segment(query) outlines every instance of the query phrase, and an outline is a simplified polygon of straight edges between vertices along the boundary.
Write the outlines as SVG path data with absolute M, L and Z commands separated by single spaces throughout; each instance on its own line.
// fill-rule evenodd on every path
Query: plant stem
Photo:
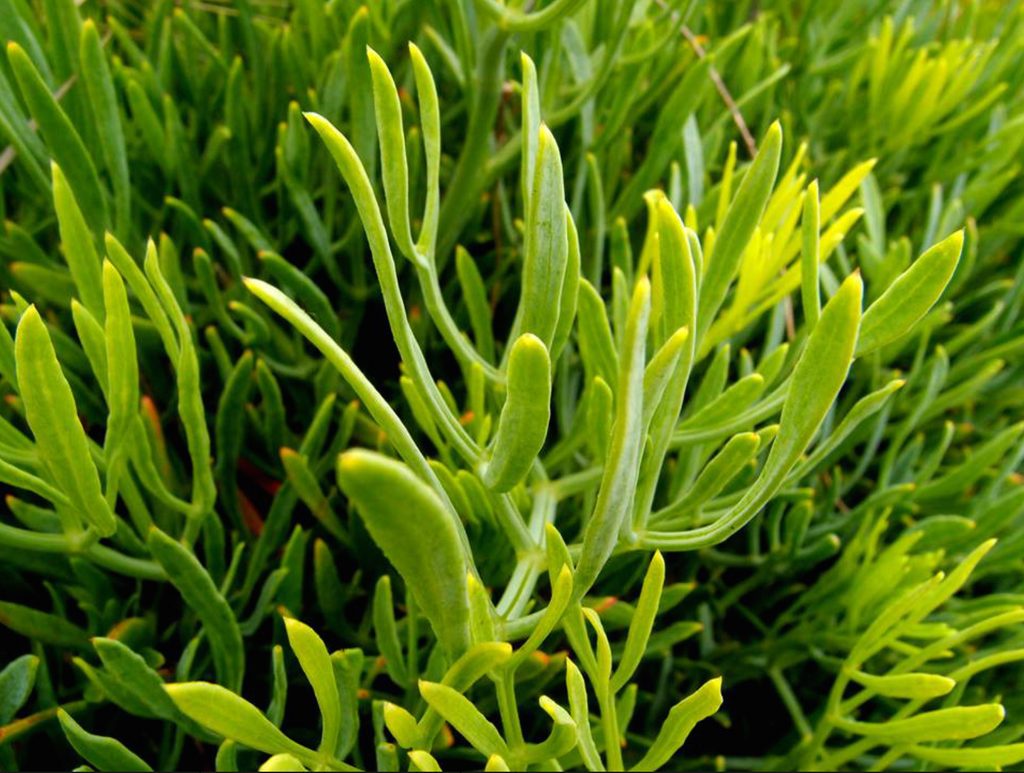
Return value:
M 184 544 L 191 548 L 194 544 L 202 528 L 203 520 L 203 516 L 198 516 L 189 515 L 186 519 L 185 528 L 182 540 Z
M 790 714 L 795 724 L 805 740 L 809 740 L 813 736 L 813 732 L 807 719 L 788 681 L 780 669 L 776 666 L 769 669 L 768 674 L 775 686 L 782 700 Z
M 12 722 L 0 729 L 0 747 L 7 745 L 28 733 L 37 729 L 48 721 L 56 717 L 58 710 L 62 708 L 70 714 L 78 713 L 88 707 L 89 703 L 84 700 L 68 703 L 61 707 L 56 706 Z
M 85 554 L 96 564 L 124 575 L 146 580 L 163 581 L 167 579 L 166 574 L 162 568 L 154 562 L 143 559 L 127 556 L 102 545 L 93 545 Z
M 607 688 L 600 691 L 598 698 L 601 710 L 601 716 L 604 735 L 607 770 L 612 771 L 620 771 L 624 770 L 617 715 L 614 697 Z
M 525 554 L 532 552 L 536 547 L 533 539 L 517 508 L 508 494 L 503 494 L 492 497 L 495 505 L 495 514 L 499 524 L 520 559 Z
M 81 548 L 71 543 L 65 534 L 45 534 L 0 524 L 0 543 L 16 549 L 47 553 L 59 553 L 71 555 L 83 555 L 99 565 L 121 574 L 140 579 L 162 581 L 167 579 L 163 569 L 154 562 L 125 555 L 105 546 L 96 544 Z
M 459 330 L 445 302 L 440 284 L 436 266 L 431 258 L 426 261 L 426 266 L 416 266 L 425 305 L 430 315 L 446 343 L 463 365 L 479 364 L 483 370 L 485 377 L 491 381 L 501 384 L 505 383 L 505 375 L 479 354 L 476 349 Z
M 818 724 L 810 743 L 800 756 L 796 767 L 803 769 L 812 764 L 823 748 L 833 727 L 833 719 L 838 714 L 842 697 L 849 680 L 841 671 L 837 676 L 829 695 L 825 712 Z
M 497 614 L 514 620 L 520 614 L 523 608 L 530 598 L 539 576 L 539 571 L 536 566 L 536 562 L 531 558 L 520 558 L 504 591 L 496 607 Z
M 506 739 L 511 750 L 516 757 L 525 745 L 515 696 L 514 677 L 514 671 L 505 669 L 496 683 L 496 688 L 498 704 Z

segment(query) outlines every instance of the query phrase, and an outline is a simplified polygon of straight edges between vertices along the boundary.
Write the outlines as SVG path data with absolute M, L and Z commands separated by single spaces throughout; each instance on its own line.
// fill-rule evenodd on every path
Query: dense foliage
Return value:
M 1024 5 L 996 0 L 761 0 L 370 0 L 0 0 L 0 489 L 0 769 L 432 770 L 449 769 L 1018 769 L 1024 759 L 1024 562 L 1024 368 Z

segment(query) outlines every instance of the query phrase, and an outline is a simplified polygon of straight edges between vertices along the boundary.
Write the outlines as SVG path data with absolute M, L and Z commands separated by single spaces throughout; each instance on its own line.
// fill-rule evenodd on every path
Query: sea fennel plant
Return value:
M 1016 355 L 1021 350 L 1018 134 L 1024 14 L 997 4 L 725 4 L 576 0 L 531 4 L 471 2 L 123 4 L 107 9 L 14 0 L 0 6 L 6 55 L 0 63 L 0 201 L 7 219 L 0 243 L 0 482 L 8 493 L 0 528 L 5 667 L 0 673 L 0 765 L 87 764 L 90 769 L 589 769 L 847 769 L 1012 767 L 1024 759 L 1014 665 L 1020 661 L 1021 430 Z

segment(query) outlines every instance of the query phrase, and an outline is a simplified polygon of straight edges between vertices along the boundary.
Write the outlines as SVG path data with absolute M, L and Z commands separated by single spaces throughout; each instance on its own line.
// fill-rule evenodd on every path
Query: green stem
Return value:
M 458 328 L 445 302 L 440 285 L 436 266 L 431 258 L 425 260 L 425 265 L 417 265 L 417 271 L 425 305 L 430 316 L 446 343 L 458 359 L 465 365 L 480 364 L 486 378 L 496 383 L 503 384 L 506 376 L 483 357 L 479 353 Z
M 497 613 L 504 618 L 514 619 L 520 615 L 523 609 L 530 599 L 540 573 L 535 561 L 531 558 L 520 558 L 496 608 Z
M 621 746 L 619 741 L 620 737 L 615 701 L 609 690 L 605 688 L 598 696 L 605 742 L 606 766 L 609 771 L 624 771 L 624 766 Z
M 102 545 L 94 544 L 86 547 L 62 534 L 45 534 L 0 524 L 0 543 L 16 549 L 37 552 L 76 555 L 82 555 L 99 565 L 118 573 L 128 576 L 146 580 L 164 581 L 167 579 L 164 570 L 154 562 L 125 555 Z
M 196 516 L 190 514 L 186 519 L 184 533 L 182 539 L 183 543 L 190 548 L 193 546 L 201 531 L 204 519 L 202 515 Z
M 536 545 L 518 509 L 508 494 L 493 495 L 492 500 L 495 506 L 495 514 L 499 524 L 519 557 L 534 550 Z
M 56 717 L 58 711 L 61 707 L 70 714 L 74 714 L 84 710 L 90 705 L 86 700 L 75 701 L 60 707 L 52 707 L 29 716 L 12 722 L 0 729 L 0 747 L 8 744 L 37 729 L 50 720 Z
M 907 752 L 909 745 L 901 745 L 892 748 L 876 760 L 869 770 L 874 771 L 881 771 L 890 770 L 892 765 L 899 759 L 904 756 Z
M 537 547 L 543 542 L 546 524 L 554 520 L 557 501 L 553 488 L 545 480 L 536 488 L 530 518 L 529 529 L 524 524 L 508 494 L 502 495 L 501 500 L 511 512 L 505 514 L 508 519 L 514 519 L 515 527 L 510 526 L 516 533 L 515 542 L 525 541 L 525 548 L 517 548 L 517 563 L 511 578 L 497 606 L 497 612 L 508 620 L 519 617 L 529 602 L 545 563 L 546 554 Z M 539 462 L 534 467 L 541 476 L 545 473 Z
M 554 0 L 541 10 L 527 13 L 502 5 L 495 0 L 476 0 L 476 5 L 480 11 L 492 17 L 501 28 L 517 32 L 534 32 L 544 29 L 560 19 L 572 13 L 587 0 Z
M 514 681 L 514 670 L 505 670 L 496 682 L 496 688 L 498 705 L 506 740 L 514 756 L 517 757 L 525 745 L 516 703 Z
M 780 669 L 776 666 L 769 669 L 768 673 L 795 724 L 805 741 L 813 737 L 813 732 L 807 719 L 788 681 Z
M 787 395 L 791 380 L 787 377 L 776 387 L 774 391 L 755 405 L 726 422 L 709 427 L 703 427 L 692 429 L 678 429 L 673 433 L 669 448 L 676 449 L 720 440 L 756 425 L 781 411 Z
M 839 713 L 842 696 L 850 680 L 841 671 L 835 681 L 829 695 L 825 712 L 819 722 L 812 738 L 806 749 L 799 759 L 798 768 L 804 769 L 814 761 L 822 751 L 827 740 L 833 728 L 833 720 Z
M 879 744 L 878 738 L 867 737 L 850 744 L 842 749 L 830 754 L 826 754 L 822 759 L 822 764 L 815 769 L 826 770 L 838 770 L 850 761 L 862 756 Z
M 536 627 L 538 623 L 545 613 L 547 609 L 543 609 L 525 616 L 503 622 L 500 631 L 500 638 L 505 641 L 514 641 L 528 638 Z M 561 627 L 560 623 L 556 628 L 558 631 Z
M 145 580 L 166 581 L 167 577 L 164 569 L 154 562 L 124 555 L 105 546 L 95 545 L 86 551 L 86 555 L 95 563 L 120 574 Z
M 556 499 L 561 500 L 583 493 L 600 483 L 603 472 L 603 467 L 595 466 L 562 477 L 552 481 L 549 485 Z

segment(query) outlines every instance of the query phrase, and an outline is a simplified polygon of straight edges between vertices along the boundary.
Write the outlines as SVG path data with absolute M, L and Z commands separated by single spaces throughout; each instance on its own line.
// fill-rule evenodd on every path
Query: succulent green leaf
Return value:
M 852 361 L 861 317 L 862 284 L 858 273 L 847 278 L 826 306 L 795 367 L 783 406 L 778 434 L 758 479 L 745 493 L 737 504 L 712 524 L 665 537 L 663 542 L 660 536 L 649 541 L 652 547 L 690 549 L 717 544 L 730 536 L 750 520 L 779 488 L 814 436 L 844 383 Z
M 1024 758 L 1024 744 L 1017 744 L 985 746 L 972 748 L 927 747 L 916 745 L 909 747 L 908 753 L 917 758 L 940 766 L 947 769 L 954 768 L 975 769 L 1004 767 L 1019 764 Z
M 905 719 L 896 719 L 885 722 L 864 722 L 839 718 L 835 720 L 836 726 L 844 731 L 890 743 L 906 744 L 927 741 L 969 739 L 987 734 L 1000 725 L 1005 717 L 1006 711 L 1001 704 L 985 704 L 976 706 L 959 706 L 921 713 Z
M 291 754 L 303 761 L 316 760 L 316 753 L 289 739 L 254 706 L 236 694 L 219 685 L 203 682 L 187 682 L 167 685 L 165 689 L 179 709 L 187 716 L 217 735 L 268 754 Z
M 322 720 L 322 737 L 319 750 L 332 755 L 340 733 L 342 721 L 341 717 L 342 709 L 332 663 L 325 645 L 320 637 L 308 626 L 292 618 L 285 618 L 284 622 L 290 645 L 297 658 L 302 669 L 314 691 Z
M 887 290 L 865 311 L 856 354 L 860 358 L 905 335 L 921 320 L 939 298 L 955 272 L 963 248 L 964 232 L 960 230 L 938 243 L 923 254 L 889 286 Z
M 808 187 L 802 215 L 801 232 L 802 243 L 801 254 L 801 291 L 804 315 L 809 329 L 812 329 L 819 319 L 821 310 L 820 303 L 820 207 L 818 181 L 814 179 Z
M 7 44 L 7 56 L 30 114 L 37 121 L 42 135 L 55 162 L 70 175 L 69 182 L 75 197 L 83 208 L 83 215 L 95 233 L 107 228 L 106 194 L 103 189 L 95 166 L 90 155 L 73 123 L 57 101 L 27 53 L 18 43 L 10 40 Z
M 113 185 L 117 232 L 126 237 L 130 226 L 132 195 L 127 151 L 115 87 L 97 27 L 92 19 L 87 19 L 82 26 L 80 49 L 81 73 L 97 125 L 102 155 Z
M 558 324 L 561 295 L 566 274 L 569 251 L 562 166 L 560 154 L 555 139 L 548 128 L 542 124 L 539 133 L 536 167 L 532 184 L 527 213 L 519 316 L 521 333 L 531 333 L 538 337 L 547 347 L 551 347 Z
M 481 753 L 488 757 L 495 754 L 505 757 L 509 757 L 509 748 L 495 726 L 481 714 L 479 710 L 465 697 L 455 690 L 442 684 L 421 681 L 419 688 L 423 699 L 440 714 Z
M 339 485 L 348 498 L 354 503 L 372 537 L 401 575 L 429 621 L 448 658 L 453 662 L 470 647 L 469 605 L 465 577 L 473 566 L 442 500 L 404 464 L 369 451 L 353 450 L 345 453 L 338 460 L 337 472 Z
M 54 161 L 51 165 L 53 181 L 54 203 L 64 250 L 64 254 L 79 294 L 85 307 L 101 322 L 104 317 L 103 288 L 100 259 L 95 246 L 93 234 L 83 215 L 73 190 L 61 168 Z
M 237 619 L 206 570 L 193 553 L 154 526 L 150 532 L 147 544 L 154 559 L 164 568 L 171 582 L 200 619 L 211 645 L 216 673 L 220 682 L 235 689 L 240 689 L 245 667 L 245 651 Z
M 852 680 L 880 695 L 890 697 L 926 700 L 948 694 L 956 685 L 955 681 L 947 677 L 935 674 L 919 673 L 894 674 L 878 676 L 856 671 L 850 674 Z
M 486 486 L 498 492 L 509 491 L 525 478 L 543 446 L 548 431 L 552 382 L 551 363 L 545 344 L 536 336 L 525 332 L 513 345 L 507 368 L 507 394 L 489 457 L 481 465 L 480 477 Z
M 638 282 L 630 308 L 616 396 L 616 415 L 611 444 L 594 510 L 586 526 L 583 545 L 574 578 L 573 601 L 579 601 L 593 584 L 613 551 L 630 512 L 637 481 L 642 448 L 644 375 L 647 329 L 650 312 L 650 284 L 646 277 Z
M 27 421 L 35 437 L 41 458 L 53 480 L 59 481 L 77 517 L 86 519 L 101 536 L 110 536 L 116 531 L 116 521 L 102 493 L 98 472 L 90 454 L 86 435 L 78 416 L 74 396 L 58 362 L 50 336 L 36 308 L 32 306 L 22 316 L 16 335 L 16 354 L 19 389 L 25 408 Z
M 395 619 L 390 576 L 382 575 L 377 584 L 373 602 L 373 612 L 374 632 L 378 647 L 385 660 L 385 665 L 391 678 L 400 686 L 406 686 L 409 681 Z
M 31 695 L 34 687 L 40 661 L 36 655 L 28 654 L 19 657 L 8 663 L 0 673 L 0 726 L 6 725 L 22 707 Z
M 638 771 L 650 771 L 657 770 L 666 764 L 685 742 L 688 736 L 698 722 L 713 715 L 722 704 L 721 677 L 706 683 L 694 693 L 673 707 L 654 742 L 646 754 L 631 770 Z
M 94 735 L 86 731 L 63 709 L 58 709 L 58 717 L 66 738 L 76 751 L 97 770 L 112 773 L 140 771 L 152 771 L 151 767 L 116 739 L 110 737 Z
M 653 629 L 664 585 L 665 575 L 665 563 L 661 553 L 655 550 L 644 579 L 636 609 L 631 622 L 620 662 L 611 680 L 611 692 L 616 693 L 628 683 L 644 655 Z
M 88 647 L 88 634 L 80 627 L 60 616 L 41 612 L 33 608 L 12 602 L 0 601 L 0 624 L 14 632 L 35 640 L 67 649 L 81 649 Z

